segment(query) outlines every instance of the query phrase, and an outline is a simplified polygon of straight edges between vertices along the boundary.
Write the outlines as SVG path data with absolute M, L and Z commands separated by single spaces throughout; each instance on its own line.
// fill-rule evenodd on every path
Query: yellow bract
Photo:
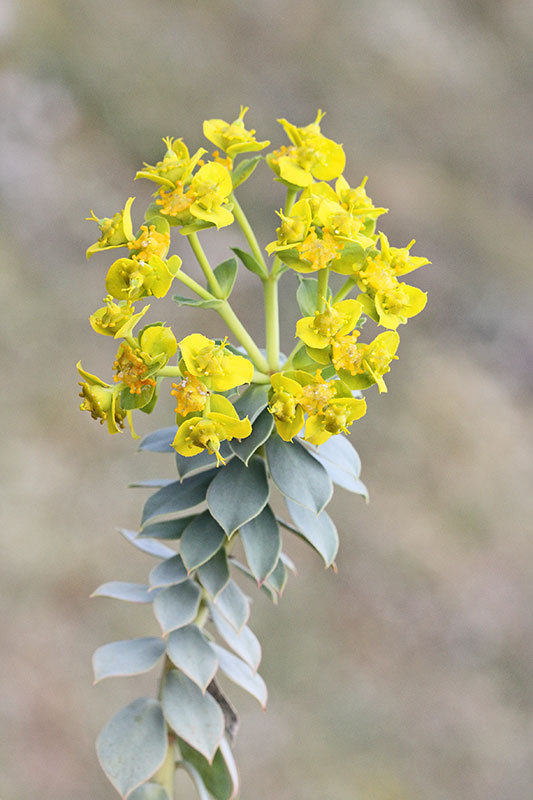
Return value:
M 254 368 L 251 362 L 243 356 L 236 355 L 226 350 L 225 341 L 219 344 L 200 334 L 191 334 L 181 341 L 179 345 L 183 361 L 188 372 L 192 375 L 197 377 L 209 388 L 215 391 L 225 391 L 246 383 L 250 383 L 253 377 Z
M 323 349 L 329 346 L 336 335 L 342 336 L 354 328 L 361 314 L 362 308 L 359 302 L 350 299 L 331 304 L 327 302 L 326 309 L 322 312 L 316 311 L 314 316 L 304 317 L 297 322 L 296 329 L 296 334 L 307 346 L 317 349 Z
M 125 300 L 122 300 L 116 303 L 111 295 L 107 295 L 104 299 L 106 305 L 96 311 L 89 317 L 89 321 L 93 330 L 103 335 L 114 336 L 125 324 L 130 319 L 134 312 L 134 307 Z
M 205 450 L 216 455 L 218 465 L 225 463 L 219 452 L 221 442 L 235 438 L 242 439 L 250 435 L 252 427 L 248 418 L 241 420 L 229 400 L 220 395 L 213 395 L 210 400 L 211 410 L 202 417 L 198 416 L 190 417 L 181 424 L 172 443 L 172 447 L 182 456 L 194 456 Z
M 232 224 L 234 219 L 232 213 L 224 205 L 233 188 L 230 173 L 221 163 L 211 162 L 201 167 L 192 179 L 190 188 L 194 201 L 190 207 L 190 212 L 194 217 L 214 224 L 218 228 Z
M 341 380 L 352 390 L 365 389 L 376 383 L 380 392 L 386 392 L 387 388 L 383 379 L 383 375 L 390 371 L 390 362 L 398 358 L 395 354 L 399 344 L 399 335 L 394 331 L 387 331 L 377 336 L 371 344 L 357 344 L 352 336 L 338 337 L 332 344 L 332 361 Z
M 88 411 L 93 419 L 99 420 L 102 425 L 106 420 L 109 433 L 114 434 L 119 432 L 124 426 L 124 418 L 128 418 L 132 435 L 135 436 L 131 423 L 131 414 L 121 409 L 117 388 L 115 388 L 83 369 L 81 362 L 77 362 L 77 370 L 84 381 L 80 382 L 81 390 L 80 395 L 83 399 L 79 409 Z
M 100 227 L 101 235 L 97 242 L 89 247 L 86 252 L 87 258 L 89 258 L 96 252 L 102 250 L 106 250 L 127 245 L 129 241 L 133 239 L 133 235 L 131 215 L 131 207 L 135 197 L 130 197 L 126 203 L 124 208 L 121 212 L 117 212 L 112 218 L 104 218 L 100 219 L 96 217 L 93 211 L 91 211 L 91 216 L 85 219 L 92 221 L 96 221 Z
M 201 158 L 207 151 L 203 148 L 199 148 L 194 155 L 190 158 L 188 149 L 181 139 L 175 139 L 171 137 L 164 137 L 163 141 L 167 147 L 163 160 L 159 162 L 154 166 L 145 163 L 144 168 L 136 173 L 135 179 L 144 178 L 169 188 L 174 188 L 179 181 L 186 182 Z
M 203 128 L 204 136 L 210 141 L 223 151 L 232 159 L 240 153 L 258 151 L 269 145 L 271 141 L 264 141 L 260 142 L 255 139 L 255 130 L 246 130 L 243 119 L 249 108 L 241 106 L 239 117 L 230 124 L 220 119 L 212 119 L 204 121 Z
M 177 256 L 173 256 L 166 261 L 155 255 L 150 258 L 148 263 L 126 258 L 119 259 L 112 264 L 106 277 L 106 289 L 113 298 L 132 302 L 143 297 L 149 296 L 162 297 L 166 295 L 177 271 L 181 265 L 181 259 Z

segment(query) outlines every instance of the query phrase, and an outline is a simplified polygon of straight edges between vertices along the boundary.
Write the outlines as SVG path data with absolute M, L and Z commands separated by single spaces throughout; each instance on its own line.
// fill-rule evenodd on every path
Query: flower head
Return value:
M 380 392 L 386 392 L 387 390 L 383 377 L 390 369 L 390 363 L 397 358 L 396 353 L 399 343 L 399 335 L 394 331 L 387 331 L 377 336 L 370 344 L 358 344 L 352 336 L 338 336 L 332 346 L 332 360 L 340 379 L 352 390 L 365 389 L 376 383 Z
M 226 342 L 217 343 L 200 334 L 191 334 L 183 339 L 179 345 L 184 365 L 189 374 L 198 378 L 210 389 L 217 391 L 225 391 L 243 384 L 251 382 L 254 370 L 252 363 L 245 357 L 233 354 L 226 349 Z
M 331 304 L 326 302 L 326 307 L 322 312 L 316 311 L 314 316 L 305 317 L 297 321 L 296 334 L 309 348 L 323 349 L 329 346 L 336 336 L 343 336 L 353 329 L 358 322 L 362 309 L 361 304 L 355 300 L 350 299 Z
M 195 412 L 203 411 L 207 403 L 210 393 L 206 386 L 198 378 L 186 371 L 184 376 L 179 383 L 172 383 L 172 388 L 171 393 L 176 399 L 176 414 L 183 417 Z
M 219 452 L 222 441 L 237 438 L 242 439 L 250 435 L 252 427 L 248 418 L 241 420 L 230 401 L 220 395 L 212 395 L 210 401 L 210 410 L 203 416 L 188 417 L 180 426 L 172 443 L 172 447 L 180 454 L 184 456 L 194 456 L 205 450 L 216 455 L 217 461 L 217 466 L 225 463 Z
M 90 246 L 86 252 L 87 258 L 89 258 L 98 251 L 111 249 L 127 245 L 133 238 L 132 222 L 131 217 L 131 207 L 135 197 L 130 197 L 126 203 L 124 209 L 116 214 L 111 218 L 97 218 L 92 210 L 91 215 L 87 220 L 97 222 L 101 232 L 101 235 L 97 242 Z
M 144 168 L 136 173 L 135 179 L 144 178 L 169 188 L 174 188 L 178 182 L 186 182 L 201 158 L 207 151 L 203 148 L 199 148 L 194 155 L 190 158 L 188 149 L 182 140 L 166 136 L 163 140 L 167 148 L 163 159 L 154 166 L 145 163 Z
M 232 159 L 237 155 L 241 153 L 258 151 L 269 145 L 270 141 L 264 141 L 260 142 L 255 139 L 255 130 L 247 130 L 244 125 L 244 117 L 249 108 L 241 106 L 240 113 L 237 119 L 230 123 L 220 119 L 212 119 L 204 121 L 203 128 L 204 136 Z

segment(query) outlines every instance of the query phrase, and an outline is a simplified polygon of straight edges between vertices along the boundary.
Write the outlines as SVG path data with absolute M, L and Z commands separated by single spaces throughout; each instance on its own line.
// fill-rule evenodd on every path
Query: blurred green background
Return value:
M 162 154 L 161 135 L 183 136 L 193 149 L 204 143 L 200 125 L 205 117 L 235 118 L 241 102 L 251 107 L 246 123 L 277 145 L 286 141 L 275 117 L 305 124 L 325 108 L 324 133 L 345 144 L 351 184 L 369 174 L 368 190 L 376 203 L 392 209 L 381 225 L 399 247 L 416 237 L 415 252 L 434 261 L 411 281 L 429 292 L 428 309 L 406 327 L 387 395 L 368 392 L 369 411 L 353 432 L 372 503 L 338 490 L 332 511 L 342 534 L 337 576 L 299 544 L 288 547 L 300 567 L 277 608 L 255 593 L 251 624 L 265 646 L 262 673 L 271 691 L 266 715 L 236 687 L 231 694 L 243 714 L 237 752 L 243 775 L 243 800 L 488 800 L 523 800 L 531 795 L 533 775 L 532 465 L 531 215 L 533 5 L 523 0 L 225 0 L 1 0 L 0 5 L 0 150 L 3 391 L 1 575 L 0 796 L 3 800 L 112 800 L 116 795 L 96 764 L 93 739 L 112 713 L 140 693 L 153 693 L 157 675 L 107 682 L 92 689 L 91 653 L 104 642 L 157 632 L 149 609 L 88 597 L 106 579 L 144 580 L 149 563 L 114 531 L 138 525 L 143 491 L 125 489 L 132 478 L 173 475 L 172 458 L 138 454 L 130 437 L 111 437 L 77 408 L 75 361 L 98 374 L 108 375 L 115 346 L 92 333 L 86 318 L 100 304 L 109 257 L 83 258 L 97 231 L 83 220 L 91 207 L 102 217 L 113 212 L 134 192 L 144 204 L 151 186 L 131 183 L 136 168 Z M 257 172 L 240 193 L 264 243 L 271 241 L 283 193 L 266 168 Z M 164 300 L 165 313 L 179 337 L 199 328 L 209 335 L 222 334 L 216 315 L 189 313 Z M 245 321 L 261 337 L 260 286 L 246 273 L 234 297 Z M 202 235 L 212 259 L 226 259 L 228 245 L 241 243 L 236 228 Z M 284 349 L 290 349 L 296 314 L 289 275 L 283 289 Z M 169 401 L 151 418 L 139 420 L 140 433 L 168 423 Z M 179 798 L 193 798 L 192 788 L 182 779 Z

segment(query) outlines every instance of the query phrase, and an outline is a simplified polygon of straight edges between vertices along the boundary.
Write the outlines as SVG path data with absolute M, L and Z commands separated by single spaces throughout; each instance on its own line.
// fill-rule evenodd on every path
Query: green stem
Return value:
M 296 355 L 303 346 L 303 342 L 299 341 L 295 346 L 289 355 L 283 367 L 284 371 L 288 370 L 292 365 L 293 360 Z
M 177 366 L 170 366 L 166 365 L 168 366 L 163 367 L 158 371 L 157 376 L 160 377 L 183 377 L 180 368 Z
M 234 193 L 232 193 L 229 198 L 233 203 L 233 213 L 247 240 L 253 254 L 256 259 L 263 268 L 266 276 L 268 273 L 268 269 L 260 247 L 254 232 L 247 218 Z
M 213 295 L 218 298 L 222 298 L 223 294 L 222 290 L 215 275 L 213 270 L 210 265 L 196 233 L 188 234 L 188 239 L 192 249 L 203 271 Z
M 264 282 L 265 311 L 266 325 L 266 345 L 268 368 L 273 371 L 279 370 L 279 349 L 280 341 L 279 318 L 278 287 L 278 278 L 272 273 Z
M 333 298 L 333 303 L 339 302 L 345 298 L 349 294 L 351 290 L 356 284 L 356 278 L 349 277 L 338 291 Z
M 288 216 L 294 204 L 299 189 L 293 187 L 287 189 L 287 193 L 285 206 L 284 211 L 285 216 Z M 273 265 L 271 274 L 276 275 L 278 272 L 281 265 L 281 261 L 278 255 L 277 257 L 276 255 Z
M 155 774 L 151 780 L 159 784 L 165 789 L 170 800 L 174 800 L 175 765 L 174 745 L 175 737 L 169 732 L 168 739 L 168 748 L 167 755 L 163 764 Z
M 179 270 L 175 276 L 176 278 L 203 299 L 208 300 L 217 299 L 214 295 L 209 292 L 192 278 L 185 273 Z
M 319 270 L 318 274 L 317 295 L 317 311 L 322 312 L 324 309 L 326 302 L 328 289 L 329 267 L 324 268 Z
M 269 366 L 256 344 L 227 301 L 224 301 L 221 305 L 216 307 L 216 311 L 224 320 L 229 329 L 243 346 L 257 369 L 262 372 L 268 372 Z

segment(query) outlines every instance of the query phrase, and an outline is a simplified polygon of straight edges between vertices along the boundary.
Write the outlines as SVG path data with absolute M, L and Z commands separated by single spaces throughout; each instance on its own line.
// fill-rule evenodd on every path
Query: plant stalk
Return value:
M 263 268 L 266 276 L 268 273 L 268 269 L 262 252 L 254 232 L 245 214 L 234 193 L 232 193 L 229 198 L 233 203 L 233 213 L 246 238 L 254 256 L 258 262 Z

